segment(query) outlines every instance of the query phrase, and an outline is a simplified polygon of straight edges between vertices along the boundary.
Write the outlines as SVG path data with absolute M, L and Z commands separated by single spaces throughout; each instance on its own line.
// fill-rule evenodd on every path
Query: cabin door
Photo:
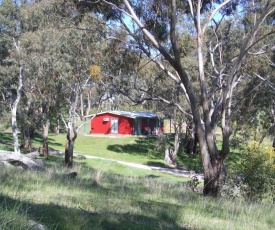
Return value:
M 111 118 L 111 133 L 114 134 L 118 134 L 118 118 Z

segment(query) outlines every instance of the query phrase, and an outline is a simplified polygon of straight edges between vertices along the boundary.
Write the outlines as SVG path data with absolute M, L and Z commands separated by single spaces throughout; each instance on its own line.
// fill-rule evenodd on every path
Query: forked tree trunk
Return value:
M 216 197 L 220 195 L 221 189 L 224 182 L 225 176 L 225 170 L 224 166 L 223 161 L 222 159 L 215 159 L 212 163 L 212 168 L 208 173 L 204 173 L 204 183 L 203 194 L 207 196 L 211 196 Z
M 68 118 L 67 131 L 66 141 L 65 152 L 65 166 L 70 167 L 74 166 L 73 165 L 73 155 L 74 143 L 77 137 L 76 120 L 76 107 L 78 99 L 79 87 L 80 86 L 76 86 L 74 90 L 71 91 L 70 101 L 71 101 Z

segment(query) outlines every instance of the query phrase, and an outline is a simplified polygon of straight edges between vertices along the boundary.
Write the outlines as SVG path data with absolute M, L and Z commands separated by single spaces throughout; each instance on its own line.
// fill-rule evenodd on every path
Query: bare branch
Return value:
M 206 30 L 209 25 L 209 24 L 216 14 L 221 8 L 233 0 L 226 0 L 226 1 L 222 3 L 215 9 L 207 20 L 205 24 L 202 29 L 202 33 L 204 34 Z
M 62 114 L 60 112 L 60 115 L 62 119 L 64 126 L 65 124 L 66 129 L 68 129 L 68 126 Z
M 263 82 L 269 86 L 274 92 L 275 94 L 275 86 L 268 80 L 262 77 L 258 74 L 255 74 L 256 76 L 257 77 Z

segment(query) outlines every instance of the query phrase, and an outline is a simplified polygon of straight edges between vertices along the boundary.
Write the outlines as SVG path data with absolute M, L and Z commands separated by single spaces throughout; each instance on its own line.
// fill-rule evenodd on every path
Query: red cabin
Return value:
M 99 113 L 91 120 L 91 129 L 90 134 L 112 134 L 133 135 L 156 135 L 160 132 L 163 132 L 163 123 L 155 113 L 149 112 L 139 112 L 117 111 L 109 111 L 105 112 Z

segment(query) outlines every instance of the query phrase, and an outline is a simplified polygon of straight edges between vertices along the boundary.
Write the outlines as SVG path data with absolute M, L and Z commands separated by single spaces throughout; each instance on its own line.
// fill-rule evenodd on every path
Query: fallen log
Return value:
M 44 170 L 43 168 L 36 164 L 33 160 L 26 156 L 21 154 L 15 153 L 10 151 L 0 150 L 0 162 L 7 162 L 13 165 L 18 166 L 22 166 L 24 169 L 37 170 L 41 171 Z

